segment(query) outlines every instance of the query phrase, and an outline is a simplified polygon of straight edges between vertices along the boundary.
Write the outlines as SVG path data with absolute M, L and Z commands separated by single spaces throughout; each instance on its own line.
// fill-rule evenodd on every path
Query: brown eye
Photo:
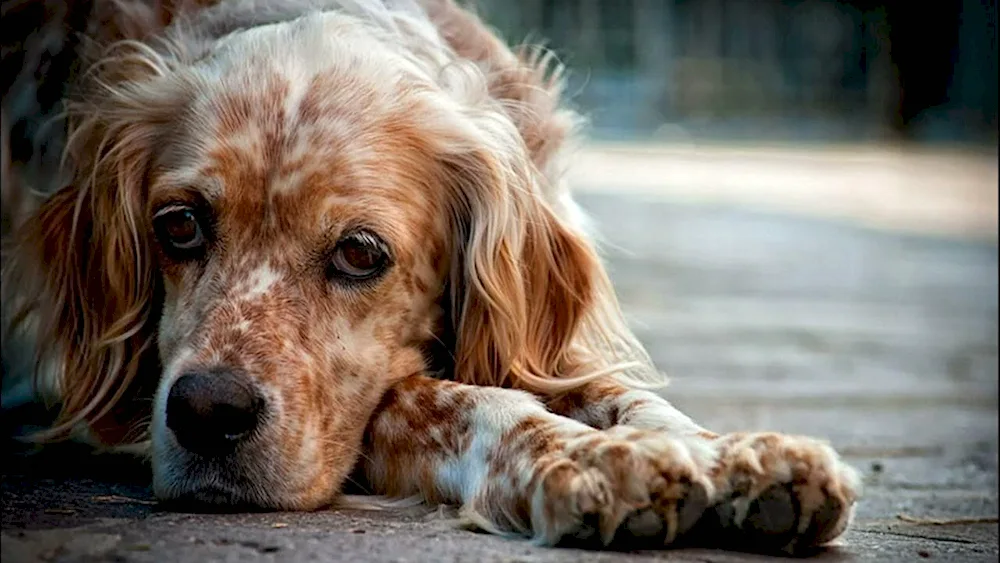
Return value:
M 349 235 L 338 242 L 333 254 L 328 271 L 328 277 L 337 277 L 352 280 L 366 280 L 374 277 L 383 271 L 388 261 L 388 255 L 381 240 L 371 233 L 365 232 L 360 232 Z
M 206 242 L 204 232 L 198 217 L 192 208 L 184 206 L 171 206 L 158 211 L 154 217 L 154 230 L 159 241 L 165 250 L 188 252 L 201 249 Z

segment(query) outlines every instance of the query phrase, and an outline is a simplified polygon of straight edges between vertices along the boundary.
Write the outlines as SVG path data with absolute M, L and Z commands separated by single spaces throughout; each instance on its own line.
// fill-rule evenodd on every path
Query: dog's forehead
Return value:
M 252 31 L 222 42 L 211 55 L 193 66 L 189 99 L 155 165 L 151 207 L 181 190 L 198 191 L 222 218 L 218 227 L 277 242 L 274 232 L 296 236 L 298 241 L 314 240 L 346 228 L 372 228 L 390 243 L 411 246 L 416 233 L 441 230 L 447 202 L 442 176 L 448 172 L 440 163 L 440 130 L 454 118 L 441 108 L 441 93 L 428 68 L 388 45 L 375 49 L 383 40 L 363 26 L 326 16 Z
M 433 180 L 436 166 L 432 151 L 424 141 L 419 116 L 408 110 L 405 92 L 387 90 L 341 68 L 308 76 L 272 69 L 222 82 L 222 86 L 202 95 L 190 108 L 196 118 L 181 120 L 187 125 L 178 142 L 182 147 L 160 175 L 161 190 L 195 188 L 215 207 L 245 226 L 273 222 L 284 231 L 324 231 L 349 222 L 382 223 L 387 230 L 414 230 L 413 218 L 433 216 L 440 199 Z
M 256 191 L 276 196 L 288 196 L 317 186 L 315 174 L 328 179 L 327 185 L 343 184 L 370 189 L 377 188 L 375 180 L 388 172 L 386 159 L 392 155 L 402 157 L 420 148 L 405 142 L 406 136 L 392 134 L 409 124 L 407 118 L 379 100 L 387 95 L 376 91 L 362 81 L 332 72 L 307 77 L 290 77 L 278 72 L 263 73 L 255 84 L 234 84 L 206 99 L 202 112 L 206 117 L 207 134 L 205 172 L 228 179 L 234 174 L 242 176 L 241 181 L 229 183 L 226 195 L 231 196 L 237 192 Z

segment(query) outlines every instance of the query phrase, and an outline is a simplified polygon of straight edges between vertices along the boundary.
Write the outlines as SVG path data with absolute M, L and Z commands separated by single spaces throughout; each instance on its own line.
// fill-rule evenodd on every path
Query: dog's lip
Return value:
M 189 489 L 178 495 L 160 502 L 160 507 L 165 510 L 177 512 L 212 513 L 245 512 L 262 512 L 272 510 L 267 507 L 247 501 L 233 490 L 227 487 L 215 485 L 209 485 Z

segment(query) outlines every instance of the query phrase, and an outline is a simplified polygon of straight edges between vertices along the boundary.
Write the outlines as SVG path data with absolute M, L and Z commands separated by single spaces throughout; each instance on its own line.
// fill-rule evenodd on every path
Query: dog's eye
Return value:
M 170 206 L 159 211 L 154 217 L 154 229 L 160 242 L 166 249 L 185 252 L 194 251 L 203 247 L 206 241 L 204 231 L 196 213 L 192 208 L 184 206 Z
M 388 254 L 382 241 L 373 234 L 366 232 L 359 232 L 350 235 L 340 240 L 334 250 L 327 273 L 330 278 L 336 277 L 351 280 L 364 280 L 372 278 L 383 272 L 388 262 Z

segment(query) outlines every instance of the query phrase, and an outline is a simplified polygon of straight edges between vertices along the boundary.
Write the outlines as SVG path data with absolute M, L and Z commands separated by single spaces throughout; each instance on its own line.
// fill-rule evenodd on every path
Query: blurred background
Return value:
M 808 0 L 482 0 L 475 2 L 490 23 L 509 39 L 533 38 L 546 41 L 573 70 L 568 87 L 580 108 L 592 117 L 593 136 L 602 139 L 674 140 L 678 137 L 713 140 L 848 142 L 903 138 L 926 142 L 997 143 L 997 59 L 995 2 L 980 0 L 946 0 L 926 4 L 904 0 L 892 2 Z
M 996 239 L 997 210 L 998 79 L 995 0 L 945 0 L 926 4 L 906 1 L 760 0 L 476 0 L 470 4 L 509 42 L 542 42 L 568 67 L 567 90 L 569 101 L 589 119 L 588 143 L 569 172 L 577 189 L 637 191 L 697 202 L 723 202 L 844 219 L 899 229 Z

